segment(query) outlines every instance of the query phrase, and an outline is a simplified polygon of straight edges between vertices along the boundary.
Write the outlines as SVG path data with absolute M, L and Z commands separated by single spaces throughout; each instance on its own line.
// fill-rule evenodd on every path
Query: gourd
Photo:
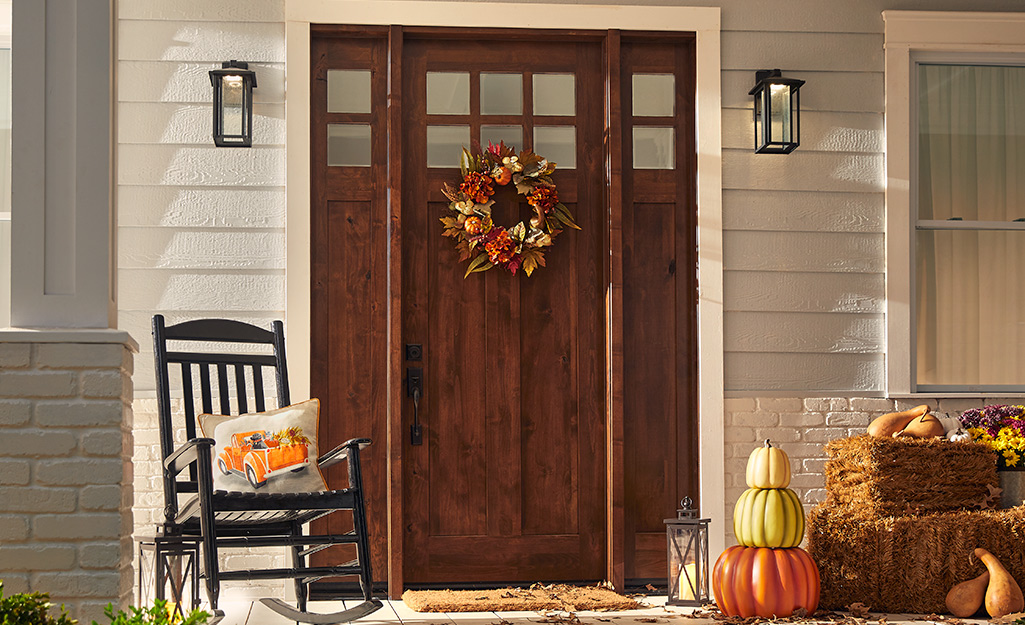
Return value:
M 960 618 L 966 618 L 975 614 L 983 603 L 990 577 L 988 570 L 976 578 L 962 582 L 953 586 L 946 596 L 945 602 L 948 610 L 951 614 Z
M 746 470 L 746 480 L 748 488 L 772 489 L 788 487 L 790 480 L 790 463 L 787 454 L 782 450 L 771 445 L 770 441 L 766 439 L 763 446 L 754 450 L 749 457 Z
M 759 489 L 753 488 L 745 491 L 736 504 L 734 514 L 734 534 L 741 545 L 753 547 L 787 548 L 799 546 L 803 538 L 805 523 L 803 506 L 795 493 L 789 489 Z
M 928 413 L 914 419 L 901 431 L 893 434 L 894 437 L 905 436 L 920 438 L 931 438 L 937 436 L 943 436 L 945 432 L 944 427 L 937 417 Z
M 737 546 L 726 549 L 714 564 L 712 575 L 713 591 L 717 605 L 726 616 L 781 618 L 790 617 L 797 608 L 803 608 L 811 615 L 818 606 L 820 586 L 819 572 L 810 556 L 801 548 L 777 549 Z
M 993 619 L 1025 610 L 1025 598 L 1018 584 L 994 555 L 982 548 L 978 548 L 973 552 L 982 562 L 987 567 L 990 577 L 984 600 L 987 612 Z
M 872 436 L 889 437 L 905 428 L 911 421 L 928 413 L 929 409 L 929 405 L 920 405 L 916 407 L 905 411 L 885 414 L 873 420 L 867 429 L 867 433 Z
M 959 427 L 955 430 L 951 432 L 947 435 L 948 440 L 955 442 L 968 442 L 972 440 L 972 436 L 969 432 L 964 429 Z

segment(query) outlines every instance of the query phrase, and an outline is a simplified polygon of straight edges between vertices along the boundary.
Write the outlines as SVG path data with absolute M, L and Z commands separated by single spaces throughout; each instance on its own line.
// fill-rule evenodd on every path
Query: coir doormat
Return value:
M 401 597 L 407 606 L 416 612 L 539 611 L 555 610 L 566 611 L 617 611 L 635 609 L 640 607 L 636 601 L 601 586 L 578 587 L 561 584 L 549 585 L 536 584 L 528 589 L 506 588 L 490 590 L 406 590 Z

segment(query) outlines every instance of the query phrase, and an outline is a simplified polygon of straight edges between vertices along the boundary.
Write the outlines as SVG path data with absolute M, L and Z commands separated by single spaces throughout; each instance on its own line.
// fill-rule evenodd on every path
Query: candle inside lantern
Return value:
M 696 564 L 692 563 L 684 566 L 680 573 L 679 581 L 680 597 L 682 600 L 691 601 L 695 600 L 694 588 L 697 584 L 697 577 Z

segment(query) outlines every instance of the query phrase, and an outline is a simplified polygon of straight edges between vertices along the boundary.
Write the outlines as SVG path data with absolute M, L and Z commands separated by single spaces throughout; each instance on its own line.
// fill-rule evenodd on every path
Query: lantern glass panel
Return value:
M 789 85 L 769 84 L 769 90 L 771 119 L 770 124 L 770 142 L 775 143 L 791 143 L 793 135 L 791 121 L 793 112 L 792 108 L 791 89 Z
M 221 127 L 226 139 L 233 137 L 240 137 L 244 134 L 245 122 L 245 95 L 244 82 L 241 76 L 235 75 L 226 75 L 221 78 L 222 99 L 221 116 Z
M 672 605 L 683 605 L 700 606 L 708 601 L 708 584 L 707 521 L 694 523 L 671 523 L 667 525 L 668 539 L 669 586 L 668 602 Z

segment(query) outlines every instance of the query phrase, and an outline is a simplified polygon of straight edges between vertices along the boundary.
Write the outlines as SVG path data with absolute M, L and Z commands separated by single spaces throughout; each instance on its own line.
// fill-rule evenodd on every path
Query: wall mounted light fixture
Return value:
M 219 147 L 252 147 L 252 113 L 253 89 L 257 86 L 255 72 L 249 70 L 247 62 L 231 61 L 223 62 L 221 69 L 210 70 L 209 74 L 213 89 L 213 136 L 215 144 Z
M 767 153 L 786 154 L 792 152 L 800 145 L 800 111 L 799 88 L 806 83 L 802 80 L 782 78 L 780 69 L 756 71 L 756 85 L 748 93 L 754 96 L 754 141 L 756 153 Z

